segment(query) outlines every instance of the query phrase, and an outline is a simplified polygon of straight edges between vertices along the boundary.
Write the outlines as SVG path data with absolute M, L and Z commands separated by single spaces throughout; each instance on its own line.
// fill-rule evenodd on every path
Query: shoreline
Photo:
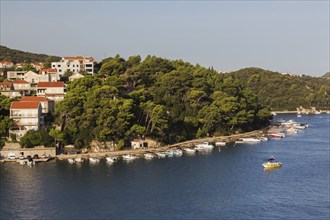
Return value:
M 271 128 L 266 126 L 266 128 L 249 132 L 225 136 L 208 137 L 206 138 L 196 139 L 165 146 L 160 147 L 156 148 L 138 149 L 130 149 L 115 151 L 96 152 L 92 152 L 77 154 L 69 154 L 71 155 L 64 154 L 56 155 L 55 159 L 58 160 L 72 159 L 81 157 L 82 158 L 88 158 L 93 157 L 100 158 L 104 158 L 108 156 L 120 156 L 128 154 L 143 156 L 144 153 L 155 153 L 167 150 L 173 148 L 180 148 L 191 147 L 199 143 L 206 142 L 206 141 L 210 142 L 223 141 L 228 142 L 232 142 L 242 137 L 261 136 Z

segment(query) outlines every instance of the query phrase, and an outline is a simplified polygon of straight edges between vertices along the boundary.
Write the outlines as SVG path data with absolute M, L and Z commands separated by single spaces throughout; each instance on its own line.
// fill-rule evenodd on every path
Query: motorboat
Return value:
M 184 152 L 187 154 L 191 155 L 196 153 L 196 149 L 188 148 L 184 148 Z
M 179 157 L 183 155 L 183 151 L 180 149 L 175 149 L 173 152 L 174 156 Z
M 263 141 L 268 141 L 268 138 L 264 136 L 262 136 L 258 138 L 260 139 L 258 140 Z
M 172 150 L 169 150 L 165 151 L 165 155 L 168 157 L 173 157 L 174 155 L 174 150 L 170 149 Z
M 158 158 L 165 158 L 166 156 L 167 155 L 163 152 L 157 152 L 154 154 L 156 154 Z
M 114 156 L 108 156 L 107 158 L 106 156 L 106 161 L 110 163 L 112 163 L 116 162 L 118 158 Z
M 251 144 L 249 143 L 253 144 L 255 143 L 259 143 L 262 141 L 256 138 L 240 138 L 242 139 L 237 139 L 239 140 L 235 141 L 235 144 L 247 143 Z
M 84 161 L 83 160 L 81 157 L 77 157 L 76 159 L 75 157 L 75 162 L 76 162 L 80 163 Z
M 219 147 L 226 146 L 226 142 L 222 141 L 217 141 L 216 143 L 215 141 L 215 146 Z
M 212 145 L 208 143 L 210 142 L 202 142 L 204 143 L 195 145 L 195 148 L 197 151 L 202 150 L 211 150 L 215 147 Z
M 89 161 L 91 164 L 96 164 L 100 162 L 100 159 L 91 157 L 90 156 Z
M 287 131 L 287 134 L 297 134 L 298 133 L 298 129 L 292 128 L 288 128 L 290 129 L 287 129 L 286 133 Z
M 277 168 L 281 167 L 282 165 L 282 163 L 278 162 L 273 162 L 269 161 L 267 162 L 266 162 L 262 164 L 264 168 L 268 169 Z
M 155 155 L 151 153 L 146 153 L 145 155 L 144 153 L 144 158 L 148 160 L 155 158 Z
M 272 133 L 267 135 L 271 138 L 280 139 L 285 137 L 285 134 L 283 133 Z
M 69 158 L 68 161 L 70 164 L 74 164 L 75 163 L 75 159 L 71 158 Z
M 132 160 L 136 159 L 137 157 L 130 154 L 127 154 L 122 156 L 123 160 L 129 161 Z

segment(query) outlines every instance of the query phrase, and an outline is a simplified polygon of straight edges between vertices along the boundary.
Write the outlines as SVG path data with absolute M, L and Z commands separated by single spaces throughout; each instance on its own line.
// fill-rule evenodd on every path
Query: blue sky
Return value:
M 317 76 L 322 75 L 329 70 L 329 1 L 236 1 L 232 2 L 228 1 L 112 1 L 1 1 L 1 33 L 0 44 L 15 49 L 31 52 L 62 56 L 81 55 L 92 56 L 98 60 L 119 54 L 125 58 L 139 54 L 143 58 L 149 54 L 171 59 L 180 59 L 207 67 L 212 66 L 217 70 L 224 71 L 232 71 L 247 67 L 259 67 L 275 71 L 296 73 Z

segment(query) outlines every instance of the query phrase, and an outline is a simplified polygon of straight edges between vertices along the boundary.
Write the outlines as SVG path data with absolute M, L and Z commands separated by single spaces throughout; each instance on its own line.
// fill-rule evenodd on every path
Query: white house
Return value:
M 47 98 L 48 99 L 55 101 L 59 101 L 63 100 L 65 95 L 64 88 L 64 82 L 59 81 L 57 82 L 39 82 L 37 85 L 37 96 L 43 96 Z
M 9 133 L 11 134 L 15 134 L 17 139 L 19 139 L 24 136 L 25 133 L 30 130 L 37 130 L 41 128 L 41 127 L 44 123 L 42 113 L 42 107 L 40 103 L 38 102 L 31 102 L 15 101 L 11 103 L 10 112 L 10 118 L 13 119 L 13 126 L 10 128 Z
M 24 80 L 16 80 L 14 81 L 13 82 L 13 86 L 15 90 L 26 91 L 31 90 L 31 86 L 30 83 Z
M 46 77 L 50 80 L 46 81 L 39 81 L 42 82 L 55 82 L 59 80 L 59 77 L 56 69 L 48 68 L 50 69 L 41 69 L 39 73 L 39 75 L 43 77 Z
M 42 113 L 46 114 L 54 111 L 54 101 L 50 100 L 45 97 L 41 96 L 37 97 L 38 96 L 24 96 L 19 100 L 22 102 L 39 102 L 41 104 L 42 108 Z
M 57 70 L 58 75 L 61 76 L 67 71 L 73 72 L 74 73 L 78 73 L 84 71 L 88 73 L 93 75 L 94 73 L 94 65 L 95 61 L 94 58 L 90 57 L 76 56 L 72 57 L 64 57 L 58 62 L 52 62 L 52 68 Z
M 8 71 L 7 74 L 7 79 L 10 80 L 24 80 L 24 76 L 26 72 L 27 71 Z
M 19 91 L 15 91 L 14 88 L 13 83 L 11 82 L 0 82 L 0 91 L 1 95 L 3 95 L 10 98 L 20 97 L 21 95 Z

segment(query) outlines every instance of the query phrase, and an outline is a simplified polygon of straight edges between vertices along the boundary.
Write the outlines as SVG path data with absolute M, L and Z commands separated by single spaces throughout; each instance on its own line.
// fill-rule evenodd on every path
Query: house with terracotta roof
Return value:
M 57 82 L 39 82 L 37 85 L 37 96 L 43 96 L 47 98 L 48 99 L 55 101 L 60 101 L 64 99 L 65 94 L 64 89 L 65 87 L 64 82 L 59 81 Z
M 31 64 L 35 69 L 39 71 L 41 68 L 42 70 L 43 64 L 41 63 L 31 63 Z
M 86 72 L 92 75 L 94 74 L 94 67 L 95 61 L 93 57 L 78 56 L 74 56 L 72 57 L 64 57 L 58 62 L 52 62 L 51 66 L 53 67 L 51 68 L 56 68 L 59 76 L 63 76 L 66 71 L 69 71 L 75 74 L 75 73 Z
M 10 68 L 14 66 L 14 63 L 10 61 L 1 61 L 0 64 L 0 68 L 2 69 L 6 69 Z
M 59 77 L 56 69 L 49 68 L 47 69 L 40 69 L 39 74 L 41 76 L 47 76 L 49 80 L 47 81 L 50 82 L 55 82 L 59 80 Z M 42 82 L 46 82 L 44 81 L 39 81 Z
M 40 96 L 23 96 L 20 100 L 20 101 L 25 102 L 39 102 L 41 104 L 42 108 L 42 113 L 45 114 L 49 113 L 54 111 L 54 101 L 52 100 L 47 99 L 46 97 Z
M 22 96 L 21 95 L 19 91 L 15 91 L 14 88 L 13 83 L 11 82 L 0 82 L 0 91 L 1 95 L 3 95 L 10 98 L 18 97 Z
M 13 82 L 14 90 L 25 91 L 29 91 L 31 90 L 31 86 L 30 83 L 24 80 L 16 80 L 14 81 Z
M 11 136 L 12 134 L 16 135 L 16 138 L 19 139 L 25 135 L 27 131 L 32 130 L 36 130 L 40 129 L 43 125 L 44 121 L 42 113 L 42 107 L 40 103 L 41 102 L 35 101 L 28 102 L 22 101 L 15 101 L 11 103 L 10 112 L 10 118 L 13 119 L 13 126 L 10 128 L 9 133 Z

